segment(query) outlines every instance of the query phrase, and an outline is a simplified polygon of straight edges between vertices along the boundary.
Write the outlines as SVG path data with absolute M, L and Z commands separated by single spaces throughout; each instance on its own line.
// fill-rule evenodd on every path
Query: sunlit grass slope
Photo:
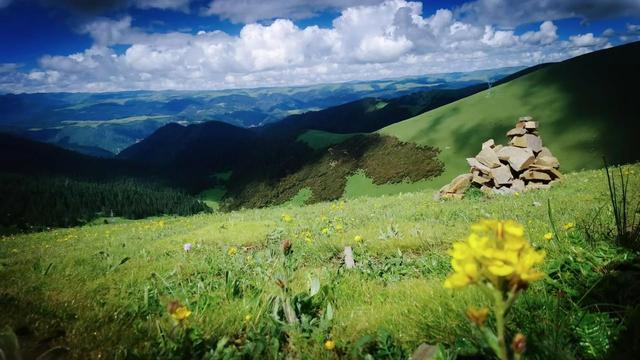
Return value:
M 447 249 L 466 234 L 470 224 L 481 218 L 513 219 L 522 223 L 531 242 L 548 253 L 544 268 L 552 278 L 534 284 L 516 304 L 510 327 L 525 332 L 529 338 L 527 348 L 533 358 L 583 358 L 573 329 L 584 315 L 565 311 L 565 306 L 575 303 L 608 264 L 628 253 L 612 244 L 606 232 L 612 227 L 608 210 L 598 211 L 609 200 L 603 171 L 588 171 L 567 175 L 566 181 L 548 191 L 529 192 L 516 197 L 476 198 L 434 204 L 428 192 L 318 204 L 302 207 L 283 207 L 184 217 L 169 217 L 57 230 L 0 238 L 0 322 L 21 330 L 21 340 L 28 345 L 46 339 L 39 347 L 65 346 L 78 358 L 169 358 L 165 345 L 172 327 L 166 307 L 171 300 L 179 300 L 193 312 L 188 322 L 196 342 L 191 352 L 220 346 L 232 353 L 258 339 L 271 315 L 262 301 L 266 295 L 276 293 L 281 241 L 289 238 L 293 244 L 292 264 L 295 270 L 290 286 L 299 291 L 307 288 L 309 275 L 319 277 L 336 312 L 328 330 L 315 330 L 312 337 L 289 338 L 293 345 L 281 345 L 280 351 L 298 351 L 312 358 L 334 358 L 341 354 L 346 357 L 362 338 L 386 330 L 405 356 L 421 342 L 446 344 L 447 348 L 465 351 L 476 349 L 470 325 L 462 313 L 469 304 L 481 304 L 487 301 L 477 290 L 453 292 L 442 288 L 443 277 L 450 271 Z M 543 241 L 543 234 L 552 231 L 547 216 L 546 202 L 550 199 L 559 229 L 557 240 Z M 353 246 L 358 267 L 352 270 L 341 269 L 341 252 L 345 245 Z M 638 193 L 640 164 L 625 169 L 633 177 L 629 189 Z M 322 342 L 329 337 L 337 343 L 336 351 L 325 350 Z M 576 258 L 581 262 L 579 272 L 570 267 Z M 233 342 L 215 345 L 227 335 Z M 182 250 L 185 243 L 193 244 L 189 253 Z M 565 292 L 564 298 L 556 294 L 559 288 Z M 564 230 L 561 224 L 576 223 Z M 592 235 L 592 242 L 587 242 L 586 232 Z M 364 240 L 356 243 L 357 234 Z
M 445 163 L 445 173 L 431 182 L 431 187 L 437 187 L 449 181 L 458 174 L 469 170 L 464 158 L 476 155 L 483 141 L 493 137 L 497 143 L 506 143 L 505 134 L 520 116 L 531 115 L 540 121 L 540 133 L 544 143 L 560 159 L 562 171 L 601 168 L 603 155 L 611 162 L 624 162 L 637 161 L 640 157 L 637 138 L 640 131 L 640 111 L 637 98 L 637 87 L 640 82 L 638 63 L 640 56 L 640 43 L 634 43 L 589 54 L 547 67 L 498 86 L 380 130 L 384 134 L 396 136 L 403 140 L 437 147 L 441 149 L 440 159 Z

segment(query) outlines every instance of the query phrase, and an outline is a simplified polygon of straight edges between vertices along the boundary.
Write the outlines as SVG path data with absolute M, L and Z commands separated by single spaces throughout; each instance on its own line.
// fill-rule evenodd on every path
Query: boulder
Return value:
M 527 148 L 523 148 L 511 146 L 504 146 L 497 154 L 500 160 L 507 160 L 512 169 L 518 172 L 521 171 L 530 165 L 535 161 L 535 157 L 532 150 Z
M 530 131 L 536 130 L 538 127 L 538 123 L 539 122 L 530 120 L 524 122 L 524 128 Z
M 523 128 L 513 128 L 506 133 L 506 136 L 509 137 L 520 136 L 525 134 L 528 132 Z
M 516 136 L 511 139 L 510 144 L 511 145 L 523 148 L 528 148 L 534 151 L 534 152 L 538 152 L 542 150 L 542 140 L 537 135 L 527 133 L 521 136 Z
M 481 148 L 483 149 L 488 148 L 493 149 L 495 146 L 495 141 L 493 139 L 489 139 L 483 143 Z
M 472 169 L 476 169 L 486 174 L 490 174 L 490 168 L 485 165 L 481 163 L 475 158 L 467 158 L 466 160 L 469 165 Z
M 505 185 L 510 184 L 513 179 L 510 168 L 506 165 L 502 165 L 498 167 L 491 169 L 491 175 L 496 185 Z
M 457 176 L 448 184 L 442 187 L 434 198 L 436 199 L 441 198 L 449 198 L 453 197 L 455 198 L 457 197 L 452 195 L 457 194 L 462 196 L 462 195 L 470 186 L 473 175 L 468 173 Z
M 552 180 L 551 175 L 550 175 L 546 172 L 541 171 L 537 170 L 533 170 L 529 169 L 530 170 L 527 170 L 518 177 L 522 179 L 529 181 L 550 181 Z
M 512 189 L 517 192 L 523 192 L 525 189 L 525 184 L 523 180 L 519 179 L 514 179 L 511 184 L 511 189 Z
M 542 147 L 539 153 L 538 152 L 538 156 L 548 156 L 553 157 L 553 155 L 550 150 L 546 147 Z
M 483 147 L 483 149 L 476 155 L 475 159 L 481 163 L 489 168 L 495 168 L 501 166 L 500 160 L 494 150 L 488 147 Z
M 560 164 L 557 158 L 553 156 L 545 155 L 541 156 L 542 151 L 536 158 L 534 165 L 545 166 L 551 167 L 554 168 L 558 168 Z

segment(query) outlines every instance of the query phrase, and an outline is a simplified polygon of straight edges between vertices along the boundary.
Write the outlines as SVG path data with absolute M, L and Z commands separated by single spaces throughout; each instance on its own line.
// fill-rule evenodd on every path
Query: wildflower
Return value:
M 324 235 L 328 235 L 329 233 L 329 229 L 325 227 L 325 229 L 324 227 L 321 231 L 321 233 Z
M 287 239 L 283 241 L 282 246 L 283 254 L 286 256 L 290 254 L 292 250 L 292 245 L 291 241 Z
M 517 197 L 520 196 L 520 192 L 516 192 L 513 194 Z
M 357 235 L 354 237 L 354 241 L 357 243 L 359 243 L 363 241 L 363 237 L 361 235 Z
M 511 347 L 514 353 L 517 354 L 523 354 L 526 348 L 526 337 L 525 335 L 521 333 L 517 333 L 514 337 L 512 341 Z
M 519 224 L 512 221 L 484 220 L 471 226 L 471 233 L 464 242 L 455 242 L 449 253 L 452 257 L 451 263 L 454 271 L 445 281 L 444 288 L 459 288 L 478 281 L 489 282 L 497 289 L 507 285 L 511 287 L 516 285 L 524 287 L 528 282 L 538 280 L 543 274 L 534 269 L 535 265 L 542 263 L 545 255 L 544 251 L 535 251 L 524 237 L 524 228 Z
M 228 249 L 227 254 L 230 256 L 235 256 L 237 254 L 238 250 L 235 246 L 233 246 Z
M 252 318 L 252 315 L 248 314 L 244 317 L 245 322 L 249 322 Z
M 187 319 L 192 313 L 186 306 L 182 305 L 179 301 L 176 300 L 169 303 L 167 307 L 167 310 L 174 320 L 181 323 Z
M 186 243 L 183 245 L 183 249 L 185 252 L 189 252 L 191 250 L 192 246 L 192 244 L 190 243 Z
M 291 215 L 287 214 L 282 214 L 281 219 L 284 222 L 288 223 L 293 221 L 293 217 Z
M 478 326 L 481 327 L 483 326 L 487 318 L 489 310 L 487 307 L 479 308 L 471 307 L 467 309 L 466 314 L 468 319 Z
M 335 342 L 332 340 L 326 340 L 324 344 L 325 349 L 330 351 L 335 349 Z
M 563 227 L 565 230 L 569 230 L 574 228 L 575 226 L 576 225 L 572 222 L 570 222 L 565 224 L 564 223 Z
M 549 232 L 548 232 L 544 234 L 543 238 L 547 241 L 551 241 L 553 238 L 553 233 Z

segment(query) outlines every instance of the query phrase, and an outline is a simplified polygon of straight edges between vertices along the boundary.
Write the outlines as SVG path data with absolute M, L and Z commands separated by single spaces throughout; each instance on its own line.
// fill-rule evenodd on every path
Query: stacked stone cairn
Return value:
M 549 149 L 543 146 L 542 141 L 538 134 L 539 123 L 529 116 L 520 117 L 515 127 L 506 133 L 509 142 L 507 146 L 496 145 L 492 138 L 482 144 L 481 150 L 475 157 L 465 159 L 470 167 L 470 172 L 460 175 L 439 190 L 435 195 L 435 199 L 448 198 L 462 198 L 469 187 L 474 186 L 489 195 L 497 194 L 502 195 L 512 194 L 537 189 L 548 189 L 556 182 L 562 179 L 562 175 L 558 170 L 560 165 Z

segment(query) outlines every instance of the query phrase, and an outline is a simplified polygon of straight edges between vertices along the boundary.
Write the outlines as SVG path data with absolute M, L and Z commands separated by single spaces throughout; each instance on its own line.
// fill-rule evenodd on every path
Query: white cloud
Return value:
M 277 18 L 300 19 L 311 17 L 316 15 L 323 10 L 332 9 L 343 9 L 355 6 L 364 5 L 372 5 L 380 3 L 383 0 L 315 0 L 311 1 L 299 0 L 280 0 L 276 1 L 254 0 L 213 0 L 207 8 L 203 9 L 202 13 L 206 15 L 217 15 L 224 19 L 228 19 L 233 22 L 238 23 L 251 23 L 260 20 L 276 19 Z
M 611 28 L 608 28 L 604 30 L 602 34 L 603 37 L 611 37 L 615 35 L 615 30 Z
M 588 34 L 575 35 L 566 41 L 558 39 L 557 26 L 551 21 L 544 21 L 537 31 L 530 31 L 521 35 L 489 25 L 482 26 L 457 19 L 452 11 L 443 9 L 428 17 L 422 16 L 422 3 L 402 0 L 388 0 L 380 4 L 347 8 L 332 22 L 331 28 L 299 27 L 290 20 L 278 19 L 268 25 L 252 23 L 244 26 L 238 35 L 230 35 L 221 31 L 201 32 L 194 34 L 177 32 L 152 34 L 132 26 L 130 16 L 118 19 L 98 18 L 79 29 L 93 37 L 93 45 L 84 51 L 66 56 L 46 56 L 40 59 L 39 67 L 28 72 L 18 70 L 0 72 L 0 91 L 107 91 L 139 89 L 214 89 L 240 87 L 295 85 L 374 79 L 439 72 L 462 71 L 520 65 L 532 65 L 540 62 L 559 61 L 571 56 L 609 46 L 607 39 Z M 130 46 L 123 53 L 118 53 L 111 48 L 115 44 Z
M 549 20 L 555 20 L 574 17 L 579 17 L 591 20 L 596 19 L 619 16 L 640 17 L 640 1 L 636 0 L 563 0 L 559 1 L 547 0 L 475 0 L 461 5 L 456 10 L 456 15 L 462 19 L 473 23 L 490 24 L 513 27 L 521 24 Z

